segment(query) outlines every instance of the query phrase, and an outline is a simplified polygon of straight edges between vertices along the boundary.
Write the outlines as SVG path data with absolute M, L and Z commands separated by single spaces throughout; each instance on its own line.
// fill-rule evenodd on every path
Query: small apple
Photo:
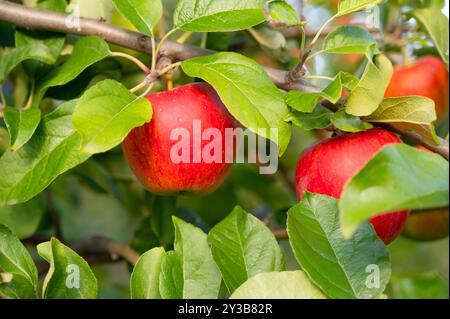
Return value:
M 188 192 L 205 193 L 215 190 L 226 176 L 232 166 L 224 160 L 215 162 L 205 161 L 204 156 L 194 159 L 195 154 L 204 154 L 205 147 L 213 143 L 222 143 L 213 147 L 214 152 L 221 148 L 221 154 L 213 154 L 223 158 L 227 148 L 236 146 L 225 143 L 226 135 L 225 130 L 237 128 L 237 122 L 230 114 L 213 88 L 207 84 L 189 84 L 172 90 L 148 95 L 147 99 L 152 103 L 153 111 L 153 116 L 151 121 L 143 126 L 132 130 L 123 143 L 123 148 L 127 161 L 138 179 L 149 190 L 155 193 L 164 194 Z M 186 151 L 188 159 L 182 161 L 174 160 L 174 148 L 180 141 L 178 134 L 183 132 L 187 134 L 187 145 L 181 152 Z M 220 139 L 210 136 L 211 129 L 221 133 Z M 175 156 L 179 155 L 177 150 Z M 205 135 L 209 136 L 205 139 Z
M 424 96 L 434 100 L 436 109 L 437 119 L 436 123 L 439 124 L 443 122 L 448 115 L 449 107 L 449 93 L 448 89 L 449 83 L 449 75 L 445 65 L 438 57 L 428 56 L 419 59 L 414 63 L 410 65 L 400 66 L 396 67 L 390 84 L 384 96 L 389 97 L 414 96 L 412 95 Z
M 299 160 L 296 173 L 297 196 L 300 200 L 304 191 L 326 195 L 339 199 L 347 182 L 353 178 L 375 155 L 379 151 L 388 144 L 401 143 L 401 140 L 394 134 L 384 130 L 376 128 L 363 132 L 340 136 L 327 139 L 314 146 L 305 152 Z M 408 211 L 395 212 L 385 213 L 374 217 L 370 220 L 378 236 L 387 244 L 393 241 L 401 232 L 409 213 Z
M 441 209 L 436 209 L 412 212 L 406 222 L 402 235 L 410 239 L 420 241 L 434 241 L 443 239 L 449 236 L 449 208 L 443 208 Z M 424 151 L 431 152 L 431 151 L 421 146 L 417 146 L 416 148 Z

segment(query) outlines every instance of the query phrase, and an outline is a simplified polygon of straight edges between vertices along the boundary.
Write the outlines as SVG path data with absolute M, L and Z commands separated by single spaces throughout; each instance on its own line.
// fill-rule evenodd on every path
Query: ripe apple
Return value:
M 359 172 L 375 155 L 379 151 L 388 144 L 401 143 L 401 140 L 394 134 L 384 130 L 376 128 L 363 132 L 335 137 L 325 140 L 314 146 L 305 152 L 299 160 L 296 172 L 297 196 L 300 200 L 304 191 L 326 195 L 339 199 L 347 182 Z M 387 244 L 393 241 L 401 232 L 409 213 L 408 211 L 395 212 L 385 213 L 374 217 L 370 220 L 378 236 Z
M 237 125 L 236 120 L 231 116 L 213 88 L 207 84 L 190 84 L 168 91 L 148 95 L 147 99 L 152 103 L 153 111 L 153 117 L 151 121 L 143 126 L 132 130 L 123 143 L 123 148 L 127 161 L 138 179 L 147 189 L 155 193 L 164 194 L 187 192 L 205 193 L 215 190 L 223 180 L 231 168 L 231 164 L 224 160 L 215 162 L 205 161 L 203 157 L 194 159 L 195 154 L 202 154 L 206 145 L 221 143 L 220 147 L 213 150 L 221 149 L 220 158 L 226 153 L 226 149 L 235 145 L 225 145 L 226 128 L 234 129 Z M 175 144 L 180 143 L 180 139 L 174 139 L 173 133 L 181 130 L 189 134 L 188 139 L 187 152 L 188 156 L 187 161 L 174 161 L 172 154 Z M 221 133 L 219 139 L 209 137 L 210 141 L 202 139 L 212 128 Z M 200 127 L 195 123 L 201 123 Z
M 402 235 L 410 239 L 421 241 L 434 241 L 443 239 L 449 236 L 449 208 L 443 208 L 441 209 L 436 209 L 412 212 L 412 213 L 407 220 Z M 421 146 L 417 146 L 418 149 L 429 152 L 431 151 Z
M 436 109 L 437 119 L 436 123 L 439 124 L 447 117 L 449 109 L 449 93 L 448 89 L 449 81 L 449 75 L 444 63 L 438 58 L 431 56 L 421 58 L 411 65 L 399 66 L 396 67 L 390 84 L 384 96 L 389 97 L 414 96 L 412 95 L 424 96 L 434 100 Z

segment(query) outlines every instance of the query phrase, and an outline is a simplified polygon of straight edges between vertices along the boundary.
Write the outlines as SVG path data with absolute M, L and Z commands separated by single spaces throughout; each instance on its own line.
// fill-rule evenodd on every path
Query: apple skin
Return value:
M 448 115 L 449 107 L 449 93 L 448 89 L 449 83 L 449 75 L 444 63 L 438 57 L 428 56 L 419 59 L 414 63 L 410 65 L 395 67 L 394 73 L 385 95 L 386 97 L 421 96 L 427 97 L 434 100 L 436 106 L 437 124 L 442 123 Z
M 402 143 L 400 139 L 394 134 L 384 130 L 376 128 L 363 132 L 335 137 L 325 140 L 314 146 L 305 152 L 301 157 L 298 163 L 296 173 L 296 189 L 299 200 L 305 191 L 331 196 L 338 199 L 340 198 L 346 184 L 353 177 L 386 145 L 398 143 Z M 380 238 L 386 244 L 391 243 L 401 232 L 409 214 L 408 210 L 381 214 L 370 219 L 376 232 Z
M 440 240 L 449 236 L 449 208 L 443 208 L 441 209 L 435 209 L 419 211 L 413 211 L 407 220 L 402 235 L 407 238 L 414 240 L 427 242 Z M 428 152 L 433 152 L 422 146 L 416 146 L 417 149 Z
M 444 209 L 440 209 L 415 212 L 411 214 L 406 222 L 402 235 L 407 238 L 417 241 L 429 242 L 443 239 L 449 236 L 449 208 Z
M 222 145 L 225 145 L 225 129 L 237 127 L 237 121 L 231 116 L 215 91 L 209 84 L 202 84 L 191 84 L 179 87 L 173 90 L 148 95 L 147 99 L 152 103 L 153 111 L 152 120 L 141 127 L 133 129 L 122 144 L 125 155 L 130 167 L 138 179 L 149 191 L 159 194 L 168 194 L 189 192 L 200 193 L 207 193 L 215 190 L 225 178 L 231 167 L 230 163 L 205 163 L 203 157 L 199 163 L 193 163 L 193 154 L 203 149 L 211 141 L 203 141 L 195 146 L 192 141 L 194 137 L 194 120 L 201 120 L 201 134 L 208 128 L 217 128 L 222 134 Z M 185 128 L 191 135 L 190 151 L 191 161 L 187 163 L 174 163 L 171 159 L 170 153 L 173 146 L 181 140 L 170 140 L 172 129 Z M 222 150 L 222 158 L 225 151 L 225 146 Z

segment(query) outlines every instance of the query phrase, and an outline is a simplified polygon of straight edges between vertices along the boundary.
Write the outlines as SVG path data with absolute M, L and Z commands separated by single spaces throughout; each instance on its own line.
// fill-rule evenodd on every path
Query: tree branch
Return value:
M 32 8 L 10 2 L 4 0 L 0 0 L 0 20 L 14 24 L 27 29 L 42 30 L 81 35 L 94 35 L 102 38 L 108 42 L 151 55 L 152 50 L 150 37 L 142 34 L 118 27 L 107 24 L 105 22 L 92 19 L 83 18 L 79 18 L 79 23 L 76 28 L 71 27 L 71 19 L 69 15 L 50 11 Z M 174 62 L 183 61 L 194 57 L 207 55 L 215 53 L 214 51 L 172 41 L 166 41 L 162 46 L 161 51 L 161 55 L 169 58 Z M 296 90 L 306 92 L 319 92 L 319 88 L 301 79 L 296 81 L 292 76 L 292 71 L 287 71 L 265 67 L 266 70 L 272 80 L 279 88 L 287 91 L 292 90 Z M 414 133 L 401 131 L 391 126 L 384 125 L 385 128 L 406 137 L 411 140 L 441 155 L 448 160 L 449 156 L 448 146 L 436 147 L 430 146 L 421 138 Z M 327 102 L 321 103 L 331 110 L 335 110 L 339 107 Z M 323 35 L 330 31 L 324 30 Z M 371 30 L 372 33 L 377 30 Z
M 134 265 L 138 260 L 140 256 L 137 252 L 125 244 L 108 238 L 102 237 L 94 237 L 81 243 L 74 245 L 73 248 L 77 253 L 88 258 L 94 256 L 100 256 L 105 255 L 105 253 L 109 255 L 111 261 L 116 261 L 121 259 L 125 260 Z
M 79 23 L 76 28 L 70 26 L 74 24 L 69 15 L 50 11 L 32 8 L 2 0 L 0 0 L 0 20 L 11 23 L 22 28 L 37 30 L 42 30 L 81 35 L 92 35 L 100 37 L 109 42 L 127 48 L 151 55 L 152 50 L 150 37 L 137 32 L 110 25 L 102 21 L 84 18 L 79 18 Z M 214 51 L 172 41 L 168 40 L 162 46 L 161 51 L 161 55 L 169 57 L 173 62 L 183 61 L 194 57 L 207 55 L 215 53 Z M 286 76 L 289 72 L 270 68 L 265 69 L 275 84 L 282 89 L 287 90 L 299 90 L 309 92 L 316 91 L 316 88 L 302 81 L 295 83 L 286 83 Z

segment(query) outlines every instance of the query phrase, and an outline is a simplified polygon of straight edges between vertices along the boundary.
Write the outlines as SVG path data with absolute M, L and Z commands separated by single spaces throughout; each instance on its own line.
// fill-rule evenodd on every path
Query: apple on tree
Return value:
M 449 75 L 444 63 L 438 57 L 426 56 L 409 65 L 397 66 L 395 69 L 389 86 L 385 95 L 387 97 L 394 97 L 411 96 L 415 95 L 427 97 L 434 100 L 436 109 L 437 119 L 436 123 L 439 124 L 443 122 L 448 114 L 449 108 L 449 93 L 448 89 L 449 81 Z
M 393 133 L 378 128 L 363 132 L 333 137 L 323 141 L 306 151 L 301 157 L 298 163 L 296 173 L 296 178 L 297 194 L 300 200 L 305 191 L 331 196 L 338 199 L 341 197 L 345 186 L 375 155 L 379 151 L 388 144 L 401 143 L 401 140 Z M 401 232 L 408 216 L 409 211 L 401 211 L 397 212 L 389 212 L 374 217 L 370 220 L 378 236 L 387 244 L 391 243 Z
M 216 128 L 221 132 L 222 151 L 221 158 L 226 153 L 225 147 L 234 147 L 234 145 L 225 145 L 225 130 L 229 128 L 234 129 L 237 125 L 237 121 L 231 116 L 215 91 L 209 84 L 189 84 L 172 90 L 148 95 L 147 97 L 152 104 L 154 113 L 151 121 L 143 126 L 132 130 L 123 143 L 123 149 L 129 165 L 137 177 L 146 188 L 154 193 L 163 194 L 190 192 L 206 193 L 215 190 L 223 180 L 231 168 L 231 164 L 224 160 L 210 163 L 205 161 L 203 157 L 197 160 L 193 158 L 195 154 L 202 154 L 204 147 L 211 142 L 203 139 L 198 144 L 192 140 L 208 134 L 208 128 Z M 171 136 L 178 129 L 185 129 L 190 135 L 189 150 L 190 158 L 185 162 L 175 163 L 171 157 L 171 150 L 179 141 Z M 201 131 L 196 131 L 194 121 L 201 121 Z

